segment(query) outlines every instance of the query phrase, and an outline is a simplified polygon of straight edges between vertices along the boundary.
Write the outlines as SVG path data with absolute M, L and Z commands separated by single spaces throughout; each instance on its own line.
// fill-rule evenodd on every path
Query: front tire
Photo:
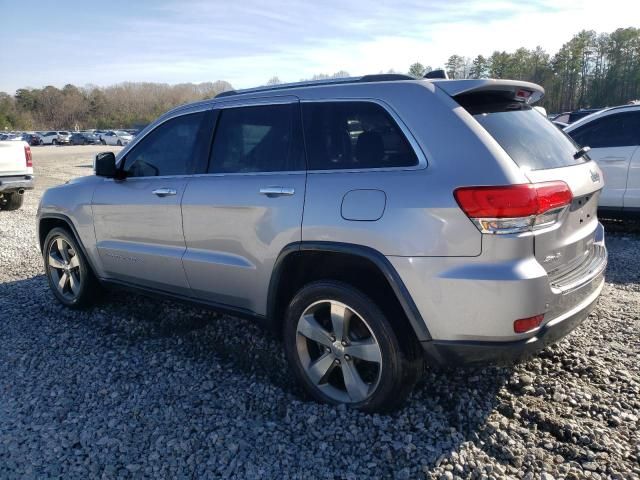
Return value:
M 52 145 L 54 146 L 58 144 L 58 142 L 55 138 L 53 141 L 52 139 Z
M 295 296 L 288 307 L 284 327 L 284 348 L 290 367 L 305 390 L 317 401 L 332 404 L 345 404 L 366 412 L 387 412 L 400 407 L 408 396 L 422 372 L 422 361 L 407 357 L 403 351 L 401 343 L 412 341 L 396 334 L 382 310 L 365 294 L 345 283 L 333 281 L 318 281 L 305 286 Z M 415 351 L 411 347 L 405 351 Z
M 3 198 L 0 199 L 0 210 L 10 211 L 17 210 L 23 206 L 24 195 L 17 192 L 14 192 L 9 194 L 4 194 Z
M 44 242 L 43 253 L 45 270 L 51 290 L 58 301 L 67 307 L 76 309 L 87 307 L 94 303 L 100 292 L 100 286 L 74 236 L 67 230 L 63 228 L 54 228 L 48 234 Z
M 122 146 L 122 143 L 119 139 L 117 142 L 117 146 Z

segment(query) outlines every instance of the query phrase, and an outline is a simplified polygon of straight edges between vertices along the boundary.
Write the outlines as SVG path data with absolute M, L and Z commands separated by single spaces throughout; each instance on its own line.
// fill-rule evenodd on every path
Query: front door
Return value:
M 269 281 L 276 259 L 283 248 L 290 243 L 300 241 L 306 179 L 298 102 L 296 97 L 279 97 L 276 103 L 237 106 L 229 105 L 219 111 L 207 174 L 194 177 L 188 184 L 182 203 L 184 232 L 187 246 L 183 261 L 188 281 L 194 296 L 207 301 L 265 315 Z
M 181 201 L 192 174 L 196 172 L 208 143 L 204 139 L 203 127 L 207 112 L 198 112 L 175 117 L 161 124 L 138 142 L 121 161 L 124 174 L 122 180 L 106 179 L 96 188 L 92 204 L 97 246 L 103 269 L 109 278 L 142 286 L 188 295 L 189 289 L 182 263 L 182 257 L 186 248 L 182 226 Z

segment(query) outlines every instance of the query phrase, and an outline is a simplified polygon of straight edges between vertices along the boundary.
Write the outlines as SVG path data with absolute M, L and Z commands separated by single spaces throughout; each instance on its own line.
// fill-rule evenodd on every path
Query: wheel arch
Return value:
M 347 282 L 369 294 L 384 293 L 381 300 L 388 303 L 387 307 L 399 309 L 405 318 L 408 325 L 418 341 L 429 341 L 431 337 L 427 326 L 409 292 L 396 270 L 386 257 L 378 251 L 366 246 L 338 242 L 304 241 L 290 244 L 283 248 L 275 262 L 269 285 L 267 303 L 267 321 L 269 328 L 275 332 L 280 332 L 286 306 L 293 295 L 303 284 L 314 280 L 327 279 L 346 280 L 342 278 L 335 278 L 330 274 L 337 272 L 343 277 L 343 265 L 356 266 L 366 273 L 365 278 L 358 277 L 355 282 L 347 280 Z M 300 272 L 311 262 L 319 268 L 311 273 L 307 271 Z
M 91 261 L 91 257 L 89 256 L 75 227 L 70 218 L 65 215 L 52 213 L 41 216 L 38 220 L 37 229 L 37 234 L 40 251 L 43 252 L 44 246 L 44 242 L 49 232 L 56 227 L 65 228 L 73 235 L 91 269 L 94 273 L 96 272 L 95 268 Z

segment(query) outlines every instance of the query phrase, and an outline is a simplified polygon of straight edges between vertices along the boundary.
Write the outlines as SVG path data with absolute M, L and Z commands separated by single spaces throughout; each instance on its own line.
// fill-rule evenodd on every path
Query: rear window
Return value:
M 575 160 L 574 155 L 578 149 L 576 145 L 565 133 L 560 130 L 541 114 L 525 103 L 514 101 L 505 101 L 490 95 L 468 95 L 455 98 L 501 146 L 520 168 L 527 170 L 538 170 L 564 167 L 583 163 L 590 160 L 586 154 Z

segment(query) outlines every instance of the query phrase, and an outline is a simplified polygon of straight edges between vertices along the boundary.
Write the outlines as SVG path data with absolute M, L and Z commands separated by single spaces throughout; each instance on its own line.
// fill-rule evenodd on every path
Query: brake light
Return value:
M 542 315 L 537 315 L 532 317 L 521 319 L 514 321 L 514 333 L 524 333 L 528 331 L 532 330 L 538 327 L 542 322 L 544 318 L 544 314 L 540 314 Z
M 504 234 L 509 233 L 518 233 L 550 226 L 557 221 L 564 210 L 571 202 L 573 198 L 572 192 L 566 183 L 560 181 L 532 184 L 523 184 L 503 186 L 488 186 L 460 187 L 454 191 L 454 196 L 460 207 L 474 223 L 482 233 Z
M 24 149 L 26 163 L 26 167 L 33 167 L 32 156 L 32 154 L 29 146 L 25 146 Z

